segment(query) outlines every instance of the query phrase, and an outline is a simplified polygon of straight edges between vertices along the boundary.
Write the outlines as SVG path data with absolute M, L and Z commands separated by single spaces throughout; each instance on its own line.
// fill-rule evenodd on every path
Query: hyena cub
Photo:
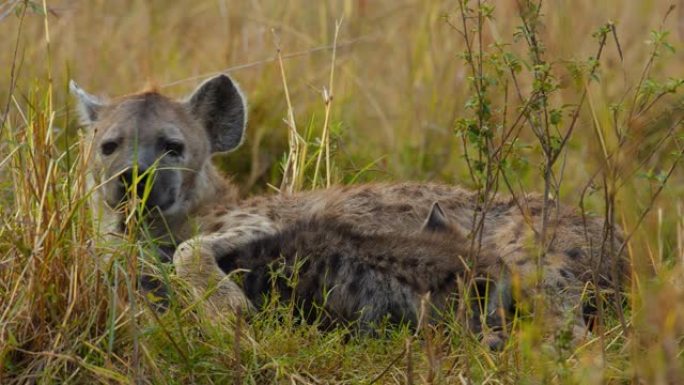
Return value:
M 295 301 L 306 318 L 322 320 L 324 326 L 353 322 L 363 331 L 372 331 L 374 326 L 386 320 L 393 324 L 407 323 L 416 326 L 421 316 L 421 301 L 428 293 L 432 311 L 425 315 L 437 315 L 458 304 L 459 281 L 466 282 L 469 271 L 478 272 L 478 282 L 493 282 L 487 289 L 490 298 L 482 303 L 473 303 L 474 319 L 470 326 L 476 331 L 480 330 L 480 310 L 486 310 L 485 321 L 492 330 L 503 330 L 501 312 L 510 306 L 510 291 L 504 281 L 503 264 L 499 258 L 484 252 L 477 259 L 472 255 L 469 241 L 463 233 L 450 225 L 439 204 L 435 202 L 420 232 L 389 234 L 363 234 L 352 225 L 324 215 L 297 221 L 274 234 L 259 237 L 216 258 L 218 265 L 226 274 L 240 268 L 248 271 L 242 280 L 242 287 L 249 300 L 258 308 L 262 307 L 267 296 L 274 288 L 282 299 Z

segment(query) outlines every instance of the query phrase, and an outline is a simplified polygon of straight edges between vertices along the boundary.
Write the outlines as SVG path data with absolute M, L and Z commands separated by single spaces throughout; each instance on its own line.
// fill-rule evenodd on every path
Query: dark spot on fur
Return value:
M 366 270 L 362 263 L 357 263 L 354 268 L 354 274 L 353 272 L 355 282 L 360 282 L 363 278 L 366 273 Z
M 402 204 L 394 207 L 394 210 L 398 213 L 404 213 L 412 211 L 413 207 L 411 205 L 407 204 Z
M 359 294 L 360 290 L 360 285 L 357 283 L 360 281 L 356 281 L 347 285 L 348 296 L 355 297 Z
M 370 287 L 365 287 L 365 289 L 363 291 L 363 298 L 368 299 L 374 298 L 376 295 L 375 291 Z M 360 292 L 360 286 L 358 289 L 359 289 Z
M 529 259 L 527 258 L 524 258 L 520 259 L 515 262 L 517 264 L 515 265 L 521 266 L 527 263 L 528 263 Z
M 212 224 L 208 230 L 210 231 L 208 232 L 216 232 L 220 231 L 223 227 L 223 223 L 221 222 L 216 222 Z
M 247 274 L 244 279 L 244 288 L 246 296 L 252 301 L 257 308 L 261 308 L 263 304 L 263 299 L 264 295 L 269 294 L 271 285 L 270 286 L 268 270 L 266 267 L 262 266 Z
M 578 247 L 574 247 L 576 248 L 569 249 L 565 251 L 566 255 L 573 260 L 577 260 L 581 258 L 584 254 L 583 250 Z
M 388 322 L 393 325 L 399 325 L 403 323 L 414 324 L 416 323 L 409 314 L 405 314 L 407 309 L 404 308 L 401 303 L 393 302 L 388 304 L 387 313 L 389 315 Z
M 326 273 L 326 266 L 321 259 L 315 263 L 313 268 L 313 272 L 316 276 L 323 277 Z
M 342 259 L 341 255 L 337 253 L 335 253 L 330 257 L 329 262 L 329 271 L 332 275 L 333 274 L 339 269 L 341 263 L 341 259 Z
M 407 258 L 405 262 L 405 265 L 410 268 L 415 268 L 417 267 L 419 263 L 418 259 L 414 258 Z
M 572 274 L 568 271 L 565 269 L 559 269 L 559 272 L 562 277 L 566 279 L 570 279 L 572 276 Z
M 310 259 L 309 258 L 305 258 L 299 267 L 299 274 L 302 275 L 308 274 L 311 268 L 311 266 L 312 264 Z
M 372 192 L 368 190 L 362 190 L 355 194 L 354 194 L 353 198 L 369 198 L 373 196 L 374 195 L 373 192 Z
M 494 204 L 494 206 L 489 209 L 489 214 L 493 216 L 498 217 L 502 216 L 508 212 L 510 208 L 510 206 L 509 202 L 499 202 Z
M 318 294 L 320 287 L 320 277 L 315 275 L 306 274 L 302 274 L 300 270 L 300 276 L 298 284 L 296 288 L 296 293 L 300 296 L 305 300 L 311 299 L 314 295 Z
M 448 271 L 450 272 L 447 272 L 442 281 L 440 284 L 440 287 L 444 287 L 449 285 L 453 285 L 456 279 L 456 272 L 452 271 Z

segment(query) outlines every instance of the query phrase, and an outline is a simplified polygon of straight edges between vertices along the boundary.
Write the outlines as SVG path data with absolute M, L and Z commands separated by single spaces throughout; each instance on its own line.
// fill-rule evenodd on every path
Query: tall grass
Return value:
M 627 383 L 674 384 L 684 382 L 684 338 L 683 281 L 684 236 L 682 152 L 681 45 L 678 10 L 667 1 L 485 1 L 391 0 L 289 1 L 197 1 L 190 4 L 132 1 L 11 1 L 0 4 L 1 61 L 5 72 L 0 83 L 0 213 L 0 383 L 328 383 L 549 383 L 572 384 Z M 415 337 L 407 330 L 391 330 L 388 339 L 362 339 L 343 330 L 323 333 L 314 326 L 297 323 L 292 304 L 271 303 L 269 310 L 249 320 L 211 320 L 184 297 L 183 283 L 169 276 L 175 290 L 168 313 L 157 315 L 135 291 L 136 259 L 146 260 L 145 248 L 133 242 L 115 247 L 99 241 L 88 205 L 91 193 L 86 183 L 88 146 L 82 143 L 65 85 L 71 76 L 91 90 L 121 96 L 149 82 L 174 95 L 184 95 L 205 75 L 226 70 L 239 80 L 250 101 L 249 137 L 243 149 L 217 160 L 247 194 L 262 193 L 272 186 L 291 191 L 334 184 L 406 179 L 439 180 L 478 189 L 484 203 L 495 193 L 544 192 L 544 196 L 606 217 L 624 228 L 633 275 L 623 308 L 607 306 L 596 334 L 583 345 L 570 349 L 561 338 L 539 338 L 540 319 L 517 323 L 512 341 L 502 353 L 488 352 L 454 320 L 420 330 Z

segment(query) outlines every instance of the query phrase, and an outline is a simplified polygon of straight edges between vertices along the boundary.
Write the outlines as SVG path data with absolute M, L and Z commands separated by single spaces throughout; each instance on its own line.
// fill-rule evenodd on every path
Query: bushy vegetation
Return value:
M 592 384 L 613 383 L 684 384 L 684 270 L 684 173 L 680 164 L 684 151 L 681 37 L 682 11 L 664 0 L 483 1 L 402 0 L 276 1 L 15 1 L 0 2 L 1 60 L 3 71 L 0 86 L 0 383 L 431 383 Z M 133 286 L 138 264 L 150 262 L 145 247 L 134 241 L 115 247 L 99 242 L 89 209 L 91 191 L 86 182 L 88 145 L 79 141 L 80 132 L 66 84 L 71 77 L 90 90 L 115 96 L 137 91 L 143 83 L 177 97 L 188 93 L 200 80 L 217 72 L 228 72 L 240 83 L 250 102 L 249 138 L 240 150 L 216 160 L 247 195 L 383 180 L 431 180 L 464 185 L 480 192 L 483 202 L 497 193 L 517 195 L 534 190 L 584 212 L 600 214 L 624 229 L 632 276 L 618 307 L 609 302 L 592 337 L 579 346 L 569 346 L 564 337 L 538 334 L 539 317 L 517 317 L 511 340 L 502 352 L 489 351 L 455 321 L 421 328 L 416 334 L 406 329 L 390 330 L 383 339 L 364 338 L 343 329 L 327 332 L 300 322 L 292 304 L 275 302 L 253 318 L 211 319 L 188 299 L 170 267 L 163 270 L 175 289 L 168 313 L 151 312 L 150 299 L 139 296 Z

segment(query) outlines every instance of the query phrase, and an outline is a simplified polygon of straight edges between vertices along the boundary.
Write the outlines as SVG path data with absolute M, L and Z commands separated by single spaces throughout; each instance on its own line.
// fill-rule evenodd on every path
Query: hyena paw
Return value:
M 242 290 L 233 280 L 220 269 L 216 263 L 214 253 L 210 242 L 205 242 L 201 239 L 196 239 L 181 244 L 174 255 L 174 263 L 177 275 L 189 283 L 196 300 L 201 301 L 206 311 L 212 315 L 219 316 L 238 313 L 247 314 L 252 310 L 252 306 Z
M 225 277 L 213 287 L 209 287 L 204 293 L 197 293 L 201 298 L 206 300 L 205 308 L 212 316 L 223 316 L 227 314 L 238 314 L 247 315 L 254 310 L 252 305 L 240 287 L 228 277 Z

